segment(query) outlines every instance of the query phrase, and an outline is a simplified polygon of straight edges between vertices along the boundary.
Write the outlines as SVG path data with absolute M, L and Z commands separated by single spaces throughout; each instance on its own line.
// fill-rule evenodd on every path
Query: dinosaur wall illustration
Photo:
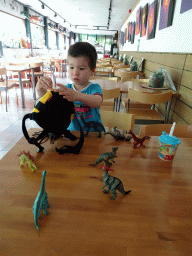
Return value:
M 117 194 L 116 190 L 123 194 L 127 194 L 131 192 L 131 190 L 127 191 L 124 190 L 124 187 L 122 181 L 116 177 L 114 177 L 108 174 L 108 171 L 113 171 L 115 170 L 108 168 L 110 167 L 104 166 L 100 166 L 99 169 L 100 167 L 103 171 L 103 182 L 105 183 L 103 187 L 101 188 L 103 189 L 107 186 L 108 187 L 105 191 L 104 189 L 103 192 L 105 194 L 111 191 L 112 194 L 111 199 L 112 200 L 114 200 L 116 198 Z
M 48 215 L 48 211 L 47 209 L 49 206 L 47 194 L 45 190 L 45 178 L 47 173 L 45 170 L 42 174 L 42 181 L 41 188 L 34 202 L 33 207 L 33 212 L 35 224 L 36 228 L 39 230 L 38 222 L 41 210 L 44 210 L 44 215 Z
M 22 151 L 24 152 L 19 152 L 21 153 L 17 156 L 20 156 L 20 167 L 24 167 L 23 166 L 25 162 L 31 170 L 34 171 L 38 169 L 38 166 L 35 161 L 34 157 L 32 157 L 32 154 L 31 156 L 29 150 L 28 152 Z
M 115 163 L 115 161 L 113 159 L 118 156 L 116 156 L 116 152 L 118 148 L 119 147 L 113 147 L 111 152 L 108 152 L 104 153 L 101 155 L 100 156 L 93 164 L 89 164 L 92 166 L 94 166 L 98 164 L 103 161 L 104 161 L 105 165 L 109 167 L 113 164 L 108 160 L 112 160 L 113 163 Z
M 137 148 L 139 144 L 140 147 L 145 147 L 143 144 L 145 140 L 147 140 L 151 137 L 147 136 L 142 137 L 144 138 L 138 138 L 131 130 L 129 131 L 131 135 L 132 136 L 134 141 L 133 145 L 135 145 L 132 147 Z

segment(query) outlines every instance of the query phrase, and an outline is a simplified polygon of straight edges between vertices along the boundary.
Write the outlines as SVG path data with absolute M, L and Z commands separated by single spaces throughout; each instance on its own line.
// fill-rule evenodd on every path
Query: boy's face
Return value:
M 94 72 L 94 70 L 91 70 L 88 63 L 88 59 L 86 57 L 82 56 L 78 57 L 74 57 L 68 56 L 68 60 L 67 58 L 68 64 L 68 71 L 70 79 L 71 79 L 75 86 L 82 86 L 84 87 L 88 85 L 90 76 L 92 76 Z

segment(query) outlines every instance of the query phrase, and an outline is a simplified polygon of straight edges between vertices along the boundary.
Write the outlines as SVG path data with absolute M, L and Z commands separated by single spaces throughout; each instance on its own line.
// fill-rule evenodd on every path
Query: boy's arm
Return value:
M 60 89 L 57 89 L 53 91 L 59 92 L 60 95 L 64 95 L 62 96 L 69 101 L 73 102 L 75 101 L 79 101 L 85 104 L 90 107 L 95 108 L 99 108 L 101 106 L 103 99 L 101 95 L 96 95 L 85 94 L 74 90 L 65 86 L 60 86 Z

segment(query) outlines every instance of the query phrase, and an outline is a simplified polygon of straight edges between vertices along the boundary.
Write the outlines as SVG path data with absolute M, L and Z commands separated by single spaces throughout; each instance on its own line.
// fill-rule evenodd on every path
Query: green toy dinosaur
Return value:
M 113 147 L 112 150 L 112 152 L 108 152 L 104 153 L 92 164 L 89 165 L 94 166 L 98 164 L 103 161 L 104 161 L 105 165 L 109 167 L 113 164 L 112 163 L 108 161 L 111 159 L 114 164 L 115 162 L 113 159 L 118 156 L 116 156 L 116 152 L 118 148 L 119 147 Z
M 19 152 L 21 153 L 17 156 L 20 156 L 20 161 L 21 159 L 20 163 L 20 167 L 23 167 L 23 164 L 26 163 L 31 170 L 34 171 L 38 169 L 38 166 L 35 161 L 33 157 L 31 156 L 29 150 L 28 152 L 22 151 L 24 152 Z
M 102 189 L 107 186 L 108 188 L 107 190 L 103 190 L 104 195 L 105 194 L 109 192 L 111 189 L 112 197 L 111 195 L 111 200 L 114 200 L 116 198 L 117 194 L 117 189 L 120 193 L 125 194 L 127 194 L 131 192 L 131 190 L 127 191 L 124 190 L 124 188 L 123 184 L 121 180 L 108 174 L 108 171 L 113 171 L 115 170 L 108 168 L 110 167 L 104 166 L 100 166 L 99 168 L 103 169 L 103 180 L 101 180 L 105 183 Z
M 42 177 L 42 182 L 40 191 L 37 196 L 34 202 L 33 206 L 33 210 L 35 225 L 39 231 L 39 229 L 38 222 L 40 214 L 40 212 L 43 208 L 44 212 L 44 215 L 48 215 L 48 211 L 47 209 L 49 206 L 48 200 L 47 198 L 47 194 L 45 190 L 45 177 L 47 173 L 45 170 L 42 174 L 43 178 Z

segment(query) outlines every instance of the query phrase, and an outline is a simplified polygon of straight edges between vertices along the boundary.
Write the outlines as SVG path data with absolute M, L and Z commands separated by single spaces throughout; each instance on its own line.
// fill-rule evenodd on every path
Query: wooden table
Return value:
M 73 256 L 86 255 L 112 256 L 165 255 L 173 256 L 178 255 L 190 255 L 192 250 L 192 156 L 192 139 L 182 139 L 174 160 L 169 163 L 158 158 L 159 137 L 153 137 L 144 143 L 146 148 L 133 149 L 133 142 L 117 142 L 109 135 L 104 136 L 100 139 L 94 134 L 90 134 L 85 140 L 83 147 L 79 155 L 59 155 L 54 149 L 56 145 L 63 145 L 63 142 L 52 144 L 46 143 L 44 153 L 36 153 L 36 147 L 30 144 L 23 138 L 8 152 L 0 162 L 1 189 L 0 194 L 0 223 L 1 237 L 0 250 L 2 256 L 17 255 L 37 255 L 69 255 Z M 115 171 L 109 173 L 121 179 L 126 190 L 132 190 L 131 194 L 125 195 L 119 193 L 114 201 L 110 199 L 110 194 L 102 194 L 102 170 L 97 166 L 93 167 L 89 165 L 95 161 L 102 153 L 110 151 L 113 146 L 118 146 L 117 157 L 112 167 Z M 40 232 L 35 227 L 32 210 L 32 206 L 41 186 L 42 173 L 45 169 L 47 172 L 45 189 L 47 193 L 50 206 L 47 216 L 41 215 L 39 221 Z M 26 167 L 19 168 L 20 161 L 18 155 L 22 150 L 29 151 L 34 157 L 39 166 L 38 171 L 32 172 Z

